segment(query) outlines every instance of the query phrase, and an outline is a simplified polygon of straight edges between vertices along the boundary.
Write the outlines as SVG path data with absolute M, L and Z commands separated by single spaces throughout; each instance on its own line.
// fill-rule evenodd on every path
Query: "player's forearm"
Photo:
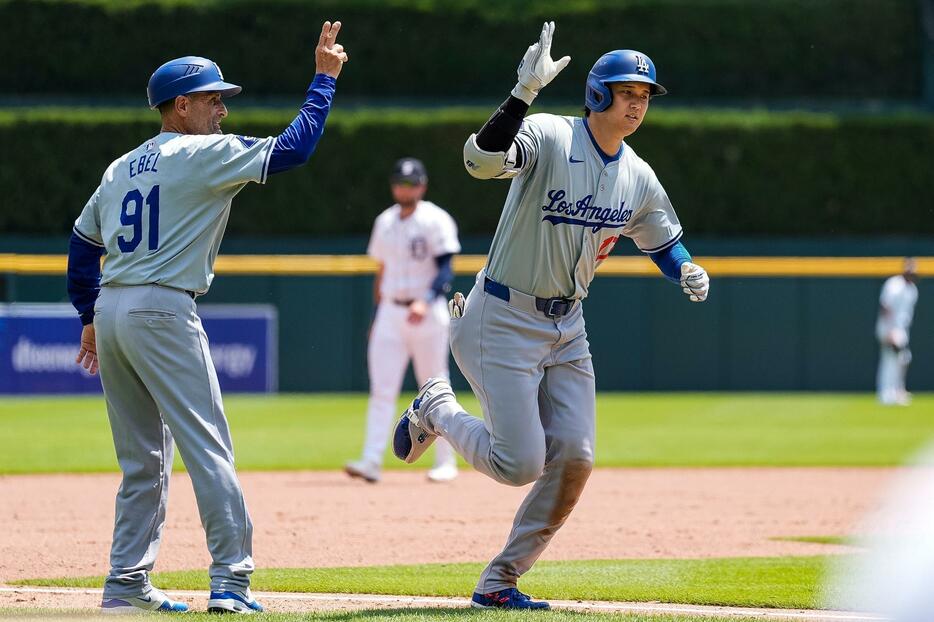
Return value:
M 454 276 L 452 265 L 453 254 L 445 254 L 434 258 L 438 267 L 438 272 L 431 285 L 429 300 L 433 300 L 439 296 L 445 295 L 450 291 Z
M 469 175 L 479 179 L 504 178 L 513 177 L 525 168 L 531 159 L 527 149 L 517 137 L 529 104 L 511 95 L 477 133 L 470 136 L 464 146 L 464 163 Z
M 323 131 L 331 105 L 336 84 L 335 78 L 324 74 L 317 74 L 310 86 L 304 103 L 292 123 L 277 137 L 275 146 L 270 157 L 269 174 L 286 171 L 306 163 L 314 151 Z
M 67 273 L 67 288 L 70 300 L 78 312 L 83 325 L 89 324 L 93 321 L 94 313 L 94 304 L 99 294 L 101 273 L 100 268 L 100 258 L 103 253 L 103 249 L 84 240 L 74 232 L 70 238 Z
M 381 283 L 384 269 L 383 264 L 379 264 L 376 272 L 374 277 L 373 288 L 373 294 L 374 304 L 377 305 L 380 303 L 381 299 Z
M 692 260 L 690 253 L 686 249 L 681 242 L 678 242 L 667 249 L 654 253 L 649 253 L 649 256 L 668 280 L 674 283 L 680 283 L 681 275 L 681 265 Z
M 477 133 L 476 142 L 481 149 L 491 152 L 501 152 L 509 149 L 518 133 L 522 122 L 530 107 L 528 104 L 514 96 L 511 96 L 504 102 Z

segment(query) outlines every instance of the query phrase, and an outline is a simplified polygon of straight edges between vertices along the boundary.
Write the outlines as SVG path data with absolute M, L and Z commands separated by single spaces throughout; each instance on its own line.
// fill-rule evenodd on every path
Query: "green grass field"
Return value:
M 804 465 L 853 466 L 895 465 L 905 460 L 934 433 L 934 395 L 917 396 L 912 406 L 898 409 L 880 407 L 870 394 L 636 394 L 602 393 L 598 398 L 597 466 L 793 466 Z M 362 441 L 366 396 L 351 394 L 315 394 L 311 395 L 231 396 L 225 398 L 240 470 L 335 469 L 358 455 Z M 4 433 L 4 451 L 0 453 L 0 474 L 51 472 L 115 471 L 117 467 L 102 397 L 0 399 L 0 426 Z M 463 406 L 477 413 L 476 400 L 463 393 Z M 386 466 L 404 468 L 395 458 L 387 457 Z
M 601 600 L 623 602 L 661 602 L 754 607 L 818 608 L 823 600 L 819 592 L 827 557 L 810 557 L 760 558 L 608 560 L 540 562 L 522 580 L 522 589 L 539 598 L 561 600 Z M 471 593 L 484 564 L 462 563 L 343 568 L 259 569 L 253 575 L 252 587 L 259 591 L 286 592 L 359 593 L 464 597 Z M 163 589 L 202 590 L 209 582 L 206 570 L 183 572 L 155 573 L 152 581 Z M 96 588 L 102 585 L 103 577 L 43 579 L 19 582 L 26 585 L 43 585 Z

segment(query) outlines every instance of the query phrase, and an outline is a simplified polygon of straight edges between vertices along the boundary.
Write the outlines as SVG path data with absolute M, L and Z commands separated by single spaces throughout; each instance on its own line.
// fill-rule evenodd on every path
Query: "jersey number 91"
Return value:
M 123 199 L 120 220 L 123 226 L 132 227 L 132 236 L 128 239 L 123 235 L 118 236 L 118 244 L 122 253 L 134 252 L 141 242 L 143 235 L 143 209 L 144 199 L 140 190 L 134 189 L 127 193 Z M 145 198 L 145 204 L 148 208 L 148 251 L 157 251 L 159 244 L 159 185 L 154 185 Z

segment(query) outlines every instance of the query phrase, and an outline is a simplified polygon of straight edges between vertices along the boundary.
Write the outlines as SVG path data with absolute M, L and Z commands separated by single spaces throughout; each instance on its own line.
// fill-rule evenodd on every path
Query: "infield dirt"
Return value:
M 578 507 L 542 559 L 675 558 L 806 555 L 842 552 L 848 547 L 773 540 L 781 536 L 848 535 L 897 470 L 888 468 L 751 468 L 667 469 L 599 469 L 594 472 Z M 242 473 L 241 478 L 254 524 L 254 557 L 258 567 L 315 567 L 486 561 L 503 545 L 516 509 L 527 489 L 505 487 L 469 470 L 451 484 L 428 484 L 422 471 L 387 472 L 379 485 L 364 484 L 337 472 L 292 472 Z M 0 584 L 25 578 L 106 575 L 118 474 L 0 476 Z M 173 476 L 167 522 L 156 570 L 205 568 L 210 564 L 189 479 L 183 472 Z M 0 595 L 0 607 L 15 605 L 8 596 Z M 44 606 L 30 598 L 29 606 Z

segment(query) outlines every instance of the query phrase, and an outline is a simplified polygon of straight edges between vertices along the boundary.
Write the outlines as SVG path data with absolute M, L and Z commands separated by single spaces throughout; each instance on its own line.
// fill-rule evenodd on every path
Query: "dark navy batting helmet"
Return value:
M 181 95 L 197 92 L 219 92 L 226 98 L 240 93 L 242 88 L 237 85 L 225 82 L 222 74 L 217 64 L 206 58 L 195 56 L 187 56 L 172 60 L 160 66 L 152 75 L 148 83 L 147 92 L 150 107 L 154 109 L 160 104 Z
M 633 50 L 616 50 L 605 54 L 596 61 L 587 78 L 585 97 L 586 106 L 592 111 L 601 112 L 607 109 L 612 102 L 612 95 L 608 84 L 615 82 L 641 82 L 651 85 L 653 95 L 663 95 L 667 93 L 666 89 L 656 81 L 656 70 L 653 62 L 646 54 Z
M 427 172 L 423 163 L 419 159 L 407 157 L 399 160 L 395 163 L 390 178 L 390 183 L 394 185 L 407 183 L 417 185 L 427 184 L 428 179 Z

